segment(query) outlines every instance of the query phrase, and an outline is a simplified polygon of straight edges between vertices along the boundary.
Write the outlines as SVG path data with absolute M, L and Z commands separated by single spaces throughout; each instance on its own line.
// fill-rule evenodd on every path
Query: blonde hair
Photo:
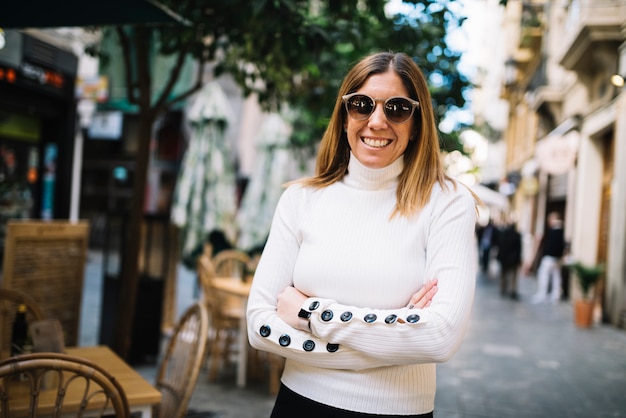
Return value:
M 317 157 L 315 176 L 298 181 L 297 183 L 316 188 L 326 187 L 342 179 L 347 171 L 350 155 L 350 149 L 344 127 L 344 123 L 347 116 L 342 100 L 342 96 L 356 91 L 373 75 L 393 71 L 400 77 L 410 97 L 420 103 L 413 116 L 414 120 L 411 136 L 416 139 L 410 141 L 404 153 L 404 167 L 399 177 L 399 183 L 396 191 L 397 203 L 392 217 L 397 214 L 408 217 L 420 210 L 428 203 L 434 184 L 439 183 L 443 189 L 447 189 L 446 180 L 451 180 L 445 173 L 440 151 L 439 140 L 431 99 L 426 80 L 421 70 L 409 56 L 403 53 L 380 52 L 367 56 L 357 63 L 347 74 L 339 90 L 331 118 L 321 142 Z

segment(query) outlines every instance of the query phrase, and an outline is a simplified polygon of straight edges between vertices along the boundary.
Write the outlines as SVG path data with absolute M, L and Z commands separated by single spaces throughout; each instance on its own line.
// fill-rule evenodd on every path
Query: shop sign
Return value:
M 76 87 L 76 99 L 82 99 L 91 100 L 99 103 L 103 103 L 107 101 L 109 97 L 109 89 L 108 76 L 102 76 L 83 78 L 81 77 L 77 78 Z
M 48 70 L 36 65 L 24 62 L 21 67 L 21 72 L 24 77 L 40 84 L 50 86 L 61 90 L 65 84 L 65 77 L 61 74 L 52 70 Z
M 118 140 L 121 139 L 123 127 L 123 113 L 120 111 L 96 111 L 92 117 L 91 123 L 88 130 L 88 134 L 91 139 Z
M 10 84 L 14 84 L 16 80 L 17 77 L 16 70 L 12 68 L 4 67 L 0 66 L 0 83 L 5 82 Z
M 574 167 L 577 155 L 579 143 L 579 132 L 576 130 L 572 130 L 562 135 L 557 135 L 551 134 L 537 142 L 535 149 L 535 155 L 539 164 L 540 170 L 552 175 L 559 175 L 564 174 Z
M 524 177 L 521 182 L 520 188 L 526 196 L 533 196 L 537 194 L 539 189 L 539 185 L 538 181 L 536 177 Z
M 0 83 L 5 83 L 23 86 L 36 86 L 57 93 L 64 93 L 68 86 L 67 78 L 62 74 L 24 61 L 18 69 L 7 66 L 0 65 Z

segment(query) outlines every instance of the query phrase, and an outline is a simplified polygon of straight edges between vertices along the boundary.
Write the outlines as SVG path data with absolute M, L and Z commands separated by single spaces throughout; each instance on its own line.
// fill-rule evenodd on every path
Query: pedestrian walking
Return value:
M 531 303 L 542 303 L 548 300 L 548 292 L 550 287 L 550 301 L 557 304 L 560 299 L 562 278 L 561 273 L 561 262 L 566 245 L 564 236 L 563 223 L 559 212 L 550 212 L 547 219 L 547 228 L 541 239 L 539 250 L 540 260 L 537 275 L 538 285 L 536 294 L 531 299 Z
M 509 221 L 497 230 L 494 239 L 494 244 L 497 249 L 496 258 L 500 265 L 500 293 L 503 297 L 508 295 L 512 300 L 518 300 L 518 290 L 517 286 L 519 269 L 521 265 L 522 246 L 521 239 L 521 235 L 518 230 L 515 222 Z
M 488 273 L 490 260 L 491 260 L 491 252 L 494 234 L 496 230 L 493 220 L 489 219 L 488 223 L 483 226 L 478 228 L 477 233 L 478 242 L 479 248 L 479 259 L 481 270 L 484 274 Z

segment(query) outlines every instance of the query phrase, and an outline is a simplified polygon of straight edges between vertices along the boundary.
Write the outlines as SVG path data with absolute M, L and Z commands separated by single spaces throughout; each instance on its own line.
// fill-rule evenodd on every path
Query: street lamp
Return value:
M 625 76 L 623 75 L 615 74 L 611 76 L 611 80 L 610 78 L 612 84 L 617 87 L 623 87 L 625 83 Z

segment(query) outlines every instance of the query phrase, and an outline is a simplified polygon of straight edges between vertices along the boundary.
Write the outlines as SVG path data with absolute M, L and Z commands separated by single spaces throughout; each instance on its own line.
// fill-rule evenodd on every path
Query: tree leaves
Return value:
M 359 0 L 342 1 L 328 0 L 258 0 L 254 2 L 234 0 L 220 2 L 204 0 L 162 0 L 163 4 L 193 23 L 190 27 L 176 26 L 154 27 L 159 43 L 159 52 L 167 56 L 187 52 L 203 62 L 210 62 L 215 75 L 230 72 L 245 94 L 256 93 L 263 107 L 268 110 L 278 110 L 284 103 L 300 111 L 302 115 L 292 141 L 297 145 L 307 146 L 319 140 L 332 109 L 337 90 L 348 68 L 366 54 L 380 50 L 403 51 L 414 57 L 429 79 L 437 118 L 442 119 L 450 108 L 462 108 L 466 103 L 462 92 L 470 86 L 466 78 L 457 70 L 461 54 L 448 47 L 446 35 L 448 28 L 462 25 L 464 17 L 455 14 L 452 6 L 458 1 L 418 0 L 401 2 L 401 10 L 390 12 L 387 0 Z

